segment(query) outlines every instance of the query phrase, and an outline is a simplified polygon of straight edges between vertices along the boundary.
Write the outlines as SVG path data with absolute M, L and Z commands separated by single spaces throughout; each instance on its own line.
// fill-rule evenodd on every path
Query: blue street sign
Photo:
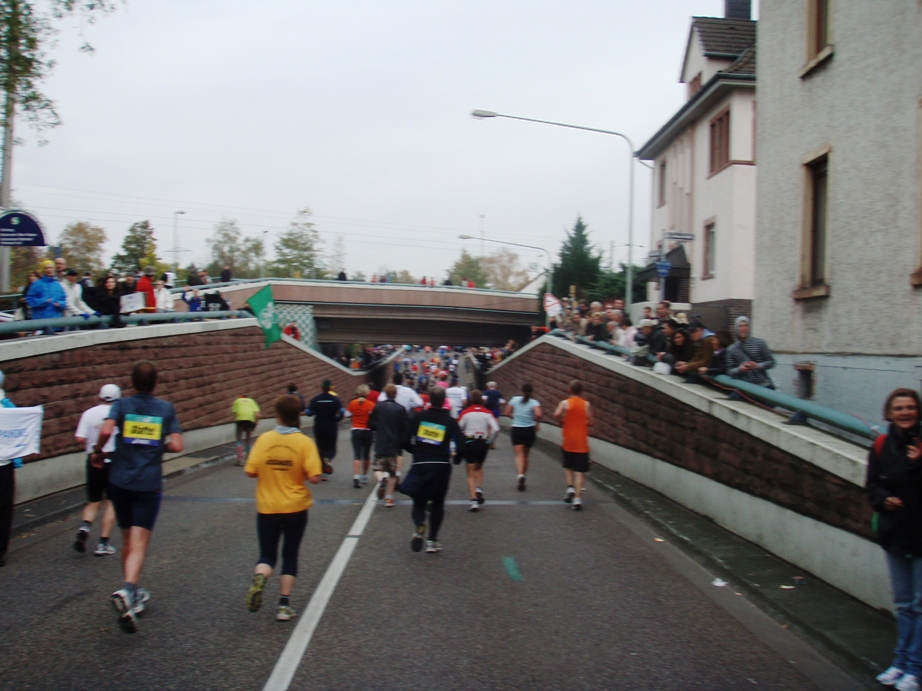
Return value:
M 668 276 L 670 272 L 672 266 L 671 262 L 667 261 L 657 261 L 655 263 L 657 271 L 658 276 L 663 278 Z
M 0 215 L 0 246 L 46 246 L 42 228 L 36 219 L 27 213 L 20 211 L 8 211 Z

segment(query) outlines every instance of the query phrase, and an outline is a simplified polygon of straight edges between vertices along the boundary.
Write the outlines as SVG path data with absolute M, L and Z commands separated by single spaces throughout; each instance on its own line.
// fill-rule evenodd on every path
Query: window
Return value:
M 710 159 L 709 171 L 712 176 L 730 164 L 730 111 L 726 110 L 710 121 Z
M 657 198 L 658 200 L 657 205 L 660 207 L 666 205 L 667 185 L 667 166 L 666 161 L 662 161 L 658 167 L 658 181 L 657 183 L 658 187 Z
M 829 20 L 830 0 L 810 0 L 809 4 L 808 39 L 809 53 L 808 57 L 813 58 L 820 54 L 829 44 Z
M 712 278 L 715 274 L 716 262 L 716 224 L 713 220 L 705 221 L 703 238 L 704 242 L 703 253 L 703 272 L 702 279 Z
M 813 163 L 809 167 L 809 179 L 811 190 L 811 200 L 809 234 L 808 286 L 818 286 L 826 283 L 826 266 L 827 226 L 828 216 L 827 212 L 828 190 L 828 158 L 824 156 Z

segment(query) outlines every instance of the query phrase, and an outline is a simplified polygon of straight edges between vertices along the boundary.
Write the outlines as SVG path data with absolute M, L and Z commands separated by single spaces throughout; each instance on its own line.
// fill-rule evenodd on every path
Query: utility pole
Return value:
M 5 122 L 3 142 L 2 171 L 2 178 L 0 178 L 0 207 L 5 211 L 11 207 L 11 193 L 13 130 L 15 111 L 15 103 L 11 94 L 7 94 L 5 106 Z M 10 293 L 10 247 L 4 245 L 0 250 L 0 290 L 4 293 Z
M 481 239 L 480 248 L 480 257 L 482 261 L 484 254 L 484 242 L 485 238 L 484 221 L 485 216 L 482 213 L 480 216 L 480 235 Z

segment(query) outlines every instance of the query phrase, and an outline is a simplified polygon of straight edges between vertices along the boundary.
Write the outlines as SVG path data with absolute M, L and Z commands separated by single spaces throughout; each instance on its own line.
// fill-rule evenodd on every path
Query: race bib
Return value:
M 146 416 L 131 414 L 126 414 L 123 430 L 123 439 L 125 443 L 137 445 L 160 446 L 162 437 L 163 418 L 154 416 Z
M 421 442 L 436 445 L 440 445 L 444 441 L 446 434 L 446 426 L 424 421 L 420 423 L 417 433 L 417 439 Z

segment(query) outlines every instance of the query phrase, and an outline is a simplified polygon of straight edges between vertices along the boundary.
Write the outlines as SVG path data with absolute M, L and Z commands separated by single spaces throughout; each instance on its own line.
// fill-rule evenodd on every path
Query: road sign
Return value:
M 20 211 L 8 211 L 0 215 L 0 246 L 46 246 L 42 228 L 36 219 L 27 213 Z
M 680 242 L 689 242 L 694 241 L 695 237 L 693 233 L 669 232 L 665 234 L 665 238 L 669 240 Z
M 562 306 L 561 301 L 550 293 L 545 293 L 544 298 L 544 305 L 545 311 L 549 317 L 556 317 L 562 310 Z
M 670 272 L 672 266 L 671 262 L 667 261 L 656 261 L 656 267 L 658 276 L 664 278 L 668 276 Z

